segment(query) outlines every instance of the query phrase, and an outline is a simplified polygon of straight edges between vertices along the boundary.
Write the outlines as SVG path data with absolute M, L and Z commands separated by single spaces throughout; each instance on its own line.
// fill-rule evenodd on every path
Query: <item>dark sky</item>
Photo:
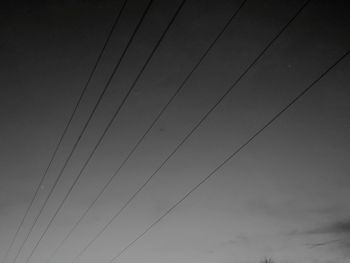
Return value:
M 0 132 L 0 251 L 1 263 L 70 263 L 90 242 L 166 159 L 176 147 L 298 11 L 305 1 L 297 0 L 248 0 L 196 70 L 98 200 L 54 255 L 50 257 L 89 206 L 184 80 L 242 2 L 234 0 L 187 0 L 151 59 L 63 206 L 46 231 L 47 226 L 142 67 L 182 0 L 154 0 L 98 107 L 28 238 L 24 241 L 85 123 L 147 5 L 148 0 L 129 0 L 126 5 L 94 75 L 34 202 L 12 246 L 11 241 L 15 234 L 102 47 L 114 20 L 122 6 L 122 1 L 76 1 L 12 1 L 2 6 L 0 16 L 1 127 Z M 291 107 L 153 228 L 113 262 L 253 263 L 270 256 L 278 263 L 345 263 L 350 261 L 350 165 L 348 159 L 350 155 L 350 56 L 343 59 Z M 350 49 L 350 18 L 346 1 L 314 1 L 310 2 L 239 82 L 124 210 L 75 262 L 83 263 L 107 263 L 252 136 L 285 106 Z

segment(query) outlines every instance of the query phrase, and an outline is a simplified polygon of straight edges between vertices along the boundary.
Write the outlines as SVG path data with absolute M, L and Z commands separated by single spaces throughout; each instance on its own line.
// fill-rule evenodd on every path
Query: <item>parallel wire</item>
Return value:
M 272 39 L 267 45 L 253 61 L 234 82 L 228 89 L 207 112 L 194 127 L 184 138 L 168 156 L 162 163 L 153 173 L 137 190 L 128 200 L 118 211 L 107 223 L 81 251 L 73 260 L 71 263 L 75 262 L 81 257 L 84 252 L 88 250 L 91 245 L 99 238 L 124 210 L 132 201 L 148 184 L 158 173 L 161 169 L 168 161 L 181 147 L 192 135 L 197 129 L 206 119 L 223 100 L 233 89 L 239 82 L 248 72 L 260 59 L 272 45 L 279 37 L 283 33 L 302 11 L 308 4 L 312 0 L 306 0 L 303 4 L 299 9 L 294 15 Z
M 105 94 L 110 83 L 116 71 L 120 64 L 122 59 L 125 54 L 128 47 L 128 45 L 127 46 L 122 55 L 119 59 L 117 65 L 114 69 L 104 88 L 100 94 L 98 99 L 91 112 L 88 118 L 83 127 L 83 128 L 78 137 L 72 148 L 70 153 L 66 159 L 64 164 L 55 180 L 53 185 L 50 190 L 48 195 L 45 200 L 38 213 L 29 231 L 21 245 L 21 246 L 13 262 L 14 263 L 16 262 L 19 255 L 29 237 L 33 230 L 48 201 L 53 193 L 53 192 L 61 178 L 65 169 L 69 162 L 79 143 L 89 124 Z M 132 41 L 129 40 L 128 44 Z M 132 38 L 135 34 L 135 31 L 133 35 Z
M 84 212 L 79 219 L 73 226 L 65 237 L 56 248 L 47 261 L 48 262 L 55 256 L 59 250 L 64 244 L 82 221 L 95 204 L 103 194 L 111 183 L 116 177 L 124 166 L 128 161 L 151 130 L 163 114 L 168 107 L 177 96 L 190 78 L 208 54 L 219 39 L 224 33 L 228 27 L 247 1 L 248 0 L 244 0 L 235 12 L 230 17 L 220 32 L 215 38 L 200 58 L 199 60 L 193 68 L 185 78 L 178 88 L 173 94 L 166 104 L 163 107 L 151 124 L 145 132 L 140 138 L 126 157 L 120 165 L 116 171 L 109 179 L 105 184 L 91 204 L 89 206 Z
M 147 59 L 139 73 L 118 107 L 113 116 L 108 123 L 106 127 L 98 141 L 78 174 L 69 189 L 64 198 L 61 202 L 54 214 L 50 220 L 44 231 L 35 245 L 25 263 L 29 262 L 35 251 L 52 224 L 54 220 L 63 206 L 76 185 L 81 177 L 85 169 L 104 138 L 115 119 L 126 102 L 133 89 L 151 60 L 167 33 L 186 1 L 187 0 L 182 0 L 176 11 L 157 42 Z M 139 28 L 143 20 L 151 6 L 154 0 L 151 0 L 148 4 L 140 21 L 133 35 L 130 39 L 128 45 L 131 44 L 132 40 Z M 128 48 L 128 46 L 124 51 L 122 56 L 109 79 L 104 90 L 105 91 L 109 85 L 120 63 Z M 61 171 L 62 173 L 63 171 L 66 165 L 66 163 Z M 100 98 L 102 99 L 103 94 L 102 93 Z
M 92 79 L 100 62 L 101 59 L 108 44 L 117 25 L 122 12 L 128 0 L 125 0 L 120 9 L 109 31 L 106 39 L 101 50 L 100 51 L 95 63 L 94 64 L 86 82 L 83 88 L 75 105 L 67 123 L 62 133 L 53 153 L 49 162 L 37 186 L 33 196 L 17 229 L 12 239 L 11 240 L 10 244 L 3 257 L 1 263 L 6 262 L 8 255 L 14 244 L 15 240 L 16 240 L 20 230 L 22 227 L 28 214 L 34 203 L 34 202 L 38 195 L 41 186 L 46 178 L 48 172 L 55 158 L 65 136 L 78 109 L 81 102 Z
M 87 120 L 74 145 L 62 168 L 61 169 L 59 174 L 50 190 L 50 191 L 44 203 L 35 219 L 33 224 L 25 239 L 20 248 L 13 262 L 15 263 L 24 245 L 28 239 L 41 214 L 59 181 L 66 167 L 77 147 L 90 122 L 103 98 L 111 82 L 125 55 L 143 20 L 153 0 L 150 1 L 139 22 L 134 31 L 117 63 L 112 72 L 108 80 L 99 96 L 99 97 Z M 125 6 L 123 4 L 123 9 Z M 119 15 L 120 18 L 121 11 Z M 126 1 L 123 3 L 126 4 Z
M 214 175 L 226 164 L 234 157 L 238 154 L 248 145 L 260 134 L 279 118 L 279 117 L 291 107 L 298 101 L 307 93 L 326 75 L 335 67 L 346 57 L 350 54 L 350 50 L 349 50 L 344 54 L 306 88 L 301 92 L 274 116 L 261 128 L 244 143 L 236 150 L 230 155 L 219 165 L 208 175 L 203 179 L 189 191 L 178 201 L 160 217 L 148 227 L 147 226 L 146 230 L 139 235 L 131 242 L 120 251 L 116 256 L 111 259 L 108 263 L 112 263 L 118 258 L 127 250 L 132 246 L 140 239 L 157 224 L 168 215 L 179 205 L 195 191 L 210 178 Z

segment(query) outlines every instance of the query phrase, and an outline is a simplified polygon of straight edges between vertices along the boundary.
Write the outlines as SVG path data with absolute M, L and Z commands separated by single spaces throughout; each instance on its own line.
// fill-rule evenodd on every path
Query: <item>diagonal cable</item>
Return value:
M 103 97 L 107 90 L 121 62 L 125 55 L 127 50 L 136 34 L 136 33 L 141 25 L 141 21 L 143 20 L 146 13 L 145 12 L 142 17 L 135 30 L 132 36 L 129 40 L 127 45 L 118 61 L 118 62 L 113 71 L 100 95 L 89 116 L 89 117 L 80 133 L 78 138 L 74 144 L 72 149 L 59 173 L 59 174 L 55 180 L 53 185 L 50 190 L 48 195 L 46 198 L 44 203 L 40 209 L 39 212 L 35 218 L 34 222 L 25 238 L 24 242 L 22 242 L 21 246 L 13 262 L 15 263 L 24 245 L 28 239 L 45 207 L 54 190 L 62 176 L 64 171 L 77 147 L 90 122 L 98 107 L 101 102 Z M 146 7 L 148 11 L 150 4 Z M 154 0 L 150 0 L 150 3 L 153 1 Z
M 57 144 L 49 162 L 38 184 L 29 204 L 21 221 L 14 235 L 11 240 L 9 247 L 7 249 L 1 262 L 2 263 L 6 262 L 9 253 L 14 244 L 15 240 L 16 240 L 20 230 L 22 227 L 27 216 L 28 216 L 29 212 L 33 205 L 35 200 L 37 197 L 41 186 L 44 181 L 51 166 L 55 158 L 65 136 L 78 109 L 80 104 L 91 81 L 94 75 L 102 57 L 106 48 L 117 25 L 122 12 L 128 0 L 125 0 L 114 21 L 110 29 L 106 39 L 102 48 L 100 51 L 96 61 L 94 64 L 86 82 L 81 92 L 77 101 L 62 133 Z
M 93 201 L 76 222 L 65 237 L 59 244 L 54 251 L 50 256 L 48 260 L 49 261 L 56 255 L 59 250 L 64 244 L 72 234 L 88 213 L 103 194 L 111 183 L 116 177 L 127 162 L 154 126 L 163 114 L 168 107 L 177 96 L 190 78 L 197 69 L 204 59 L 212 49 L 213 47 L 226 30 L 243 6 L 248 0 L 244 0 L 236 11 L 230 17 L 223 28 L 220 32 L 215 38 L 200 58 L 199 60 L 193 68 L 185 78 L 178 88 L 173 94 L 169 100 L 161 110 L 151 124 L 140 138 L 126 157 L 120 165 L 116 171 L 109 179 L 105 184 Z
M 168 215 L 179 205 L 195 191 L 210 178 L 216 174 L 223 166 L 238 154 L 248 145 L 260 134 L 279 118 L 285 112 L 304 96 L 307 93 L 326 75 L 335 67 L 346 57 L 350 54 L 350 50 L 349 50 L 344 54 L 334 63 L 316 79 L 301 92 L 293 99 L 283 108 L 275 115 L 261 128 L 245 142 L 230 155 L 218 166 L 210 173 L 189 191 L 169 209 L 160 217 L 155 221 L 143 232 L 139 235 L 131 242 L 120 251 L 116 256 L 111 259 L 108 263 L 111 263 L 117 259 L 127 250 L 132 246 L 140 239 L 157 224 Z
M 166 27 L 161 36 L 154 47 L 136 78 L 126 94 L 114 114 L 112 118 L 111 118 L 101 136 L 87 159 L 81 169 L 79 173 L 75 178 L 71 186 L 53 215 L 50 220 L 44 231 L 41 235 L 39 239 L 36 243 L 25 263 L 28 263 L 39 245 L 41 241 L 47 232 L 61 209 L 81 177 L 85 169 L 104 138 L 115 119 L 118 115 L 123 106 L 126 102 L 128 98 L 150 61 L 166 35 L 171 26 L 174 22 L 176 18 L 186 1 L 187 0 L 182 0 L 181 4 L 178 7 L 172 18 Z M 142 21 L 150 7 L 153 1 L 151 0 L 148 5 L 142 18 L 139 23 L 140 26 Z M 112 75 L 107 83 L 106 87 L 109 85 L 111 80 L 112 80 L 113 74 Z
M 294 15 L 282 28 L 265 47 L 253 61 L 234 82 L 220 98 L 216 102 L 204 115 L 197 123 L 192 129 L 175 148 L 161 164 L 152 174 L 137 190 L 128 200 L 117 212 L 107 223 L 81 251 L 73 260 L 71 263 L 76 262 L 81 256 L 107 229 L 119 216 L 128 206 L 132 201 L 146 186 L 158 173 L 161 169 L 172 157 L 182 146 L 201 125 L 214 110 L 222 101 L 233 89 L 248 72 L 260 59 L 272 45 L 289 26 L 296 18 L 308 4 L 312 0 L 307 0 L 299 9 Z
M 128 42 L 126 47 L 113 70 L 113 71 L 100 95 L 85 124 L 81 132 L 80 133 L 78 138 L 74 144 L 72 149 L 63 166 L 60 171 L 58 176 L 55 180 L 53 185 L 50 190 L 48 195 L 45 200 L 44 203 L 40 209 L 39 212 L 35 218 L 34 222 L 31 227 L 20 247 L 12 263 L 16 262 L 19 255 L 35 226 L 47 203 L 59 181 L 62 176 L 65 169 L 77 147 L 91 120 L 98 107 L 112 80 L 112 79 L 120 65 L 125 55 L 143 20 L 145 16 L 146 12 L 144 12 L 142 17 Z M 147 11 L 150 7 L 150 3 L 154 0 L 150 0 L 150 2 L 146 9 Z

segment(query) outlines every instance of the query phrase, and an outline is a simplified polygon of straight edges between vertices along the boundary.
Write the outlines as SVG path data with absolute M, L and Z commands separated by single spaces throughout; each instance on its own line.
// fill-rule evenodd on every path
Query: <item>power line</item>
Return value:
M 120 165 L 116 171 L 109 179 L 105 184 L 93 201 L 76 222 L 65 237 L 56 248 L 47 261 L 47 262 L 51 260 L 56 254 L 66 241 L 71 235 L 87 214 L 99 199 L 111 183 L 116 177 L 127 162 L 157 122 L 163 114 L 168 107 L 177 96 L 190 78 L 213 47 L 226 30 L 238 13 L 242 8 L 247 1 L 248 0 L 244 0 L 235 12 L 230 17 L 223 28 L 220 32 L 215 38 L 203 54 L 199 60 L 193 68 L 185 78 L 178 88 L 158 114 L 151 124 L 145 132 L 140 138 L 126 157 Z
M 121 256 L 121 255 L 141 238 L 157 224 L 170 213 L 188 197 L 210 178 L 218 171 L 229 161 L 234 157 L 249 144 L 260 134 L 274 122 L 286 111 L 292 106 L 307 93 L 311 89 L 330 71 L 337 65 L 347 56 L 349 55 L 350 51 L 349 50 L 344 54 L 324 72 L 316 79 L 306 88 L 301 92 L 273 117 L 261 128 L 244 143 L 236 150 L 230 155 L 218 166 L 208 175 L 203 179 L 189 191 L 178 201 L 160 217 L 154 222 L 143 232 L 138 236 L 123 249 L 115 256 L 107 263 L 111 263 Z
M 143 66 L 136 78 L 121 102 L 113 116 L 110 120 L 98 141 L 81 169 L 79 173 L 74 180 L 68 191 L 53 215 L 49 222 L 44 231 L 35 245 L 26 261 L 28 263 L 33 255 L 38 246 L 52 224 L 55 218 L 56 217 L 71 193 L 75 186 L 78 182 L 83 172 L 101 143 L 104 137 L 122 108 L 135 86 L 141 76 L 164 38 L 166 34 L 176 18 L 186 1 L 187 0 L 182 0 L 175 13 L 163 32 Z M 148 5 L 143 15 L 143 16 L 138 25 L 139 26 L 141 25 L 142 21 L 150 7 L 153 1 L 151 0 Z M 108 86 L 113 77 L 114 71 L 108 81 L 106 86 Z
M 153 0 L 150 1 L 140 20 L 126 46 L 122 54 L 119 59 L 102 91 L 99 96 L 99 97 L 86 122 L 85 123 L 83 128 L 78 137 L 78 138 L 74 144 L 72 149 L 63 166 L 61 169 L 59 174 L 50 190 L 48 195 L 45 200 L 45 201 L 35 219 L 25 239 L 22 243 L 20 248 L 13 262 L 15 263 L 20 253 L 34 228 L 48 201 L 58 183 L 60 179 L 63 174 L 63 172 L 79 143 L 89 124 L 103 97 L 106 92 L 108 87 L 122 60 L 125 55 L 127 50 L 129 47 L 145 16 Z
M 152 174 L 137 190 L 128 200 L 118 211 L 107 223 L 81 251 L 73 260 L 71 263 L 75 263 L 85 251 L 104 233 L 108 227 L 124 210 L 132 201 L 142 190 L 158 173 L 161 169 L 168 161 L 180 148 L 197 129 L 223 100 L 233 89 L 238 83 L 257 62 L 280 36 L 289 26 L 296 18 L 308 4 L 312 0 L 307 0 L 299 9 L 294 15 L 282 28 L 253 61 L 234 82 L 228 89 L 204 115 L 199 121 L 192 129 L 175 148 L 161 164 Z
M 21 229 L 28 214 L 34 203 L 34 202 L 38 195 L 40 187 L 45 179 L 50 168 L 55 158 L 65 136 L 77 111 L 77 110 L 94 75 L 106 48 L 117 25 L 122 12 L 128 0 L 125 0 L 120 9 L 109 31 L 106 39 L 101 50 L 100 51 L 96 61 L 93 66 L 91 71 L 75 105 L 67 123 L 63 131 L 52 155 L 48 165 L 45 170 L 37 186 L 33 196 L 17 229 L 12 239 L 8 248 L 5 253 L 1 263 L 4 263 L 7 259 L 9 253 L 14 244 L 15 240 L 16 240 L 20 230 Z

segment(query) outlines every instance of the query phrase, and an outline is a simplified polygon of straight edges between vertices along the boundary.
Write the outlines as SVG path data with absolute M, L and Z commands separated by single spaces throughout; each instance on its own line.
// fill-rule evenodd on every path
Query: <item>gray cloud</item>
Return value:
M 346 219 L 348 220 L 342 220 L 322 227 L 308 231 L 307 230 L 306 234 L 319 235 L 325 235 L 330 236 L 334 239 L 312 244 L 309 246 L 313 248 L 316 247 L 331 246 L 336 247 L 342 251 L 345 255 L 346 257 L 350 257 L 350 219 Z
M 224 241 L 220 244 L 220 247 L 223 248 L 230 247 L 236 245 L 240 245 L 242 244 L 247 245 L 249 242 L 249 238 L 246 236 L 241 234 L 235 237 L 235 238 Z
M 316 229 L 309 231 L 308 232 L 308 233 L 313 234 L 350 234 L 350 219 L 347 220 L 339 221 L 335 223 L 331 224 L 327 226 Z

